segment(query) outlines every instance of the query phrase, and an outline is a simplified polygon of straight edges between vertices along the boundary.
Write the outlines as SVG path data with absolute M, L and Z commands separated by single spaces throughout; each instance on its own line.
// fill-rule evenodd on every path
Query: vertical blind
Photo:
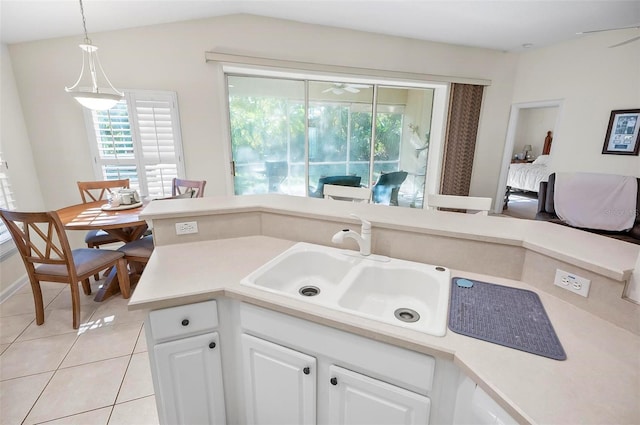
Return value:
M 176 96 L 174 92 L 125 91 L 125 98 L 112 109 L 104 111 L 91 111 L 86 115 L 91 132 L 97 178 L 109 180 L 114 179 L 129 178 L 131 187 L 139 190 L 143 196 L 161 197 L 171 195 L 172 178 L 184 175 L 181 138 Z

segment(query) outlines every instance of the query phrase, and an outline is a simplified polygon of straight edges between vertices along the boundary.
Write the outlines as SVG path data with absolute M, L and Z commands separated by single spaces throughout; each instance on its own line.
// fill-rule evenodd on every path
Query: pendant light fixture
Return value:
M 79 45 L 83 55 L 83 63 L 79 78 L 71 87 L 65 87 L 65 90 L 69 93 L 83 106 L 89 109 L 96 110 L 104 110 L 112 108 L 116 103 L 122 99 L 124 95 L 114 87 L 106 75 L 100 63 L 97 52 L 98 47 L 94 45 L 88 37 L 82 0 L 79 0 L 85 37 L 84 43 Z M 98 86 L 100 77 L 109 85 L 102 88 Z M 89 76 L 85 78 L 85 68 Z M 86 84 L 81 87 L 80 84 Z

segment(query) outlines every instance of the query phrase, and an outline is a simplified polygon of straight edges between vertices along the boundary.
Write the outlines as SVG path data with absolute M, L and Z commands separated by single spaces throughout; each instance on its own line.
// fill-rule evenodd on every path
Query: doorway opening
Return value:
M 513 104 L 508 127 L 496 201 L 502 198 L 503 202 L 496 202 L 494 213 L 520 218 L 534 219 L 537 212 L 537 194 L 540 182 L 548 180 L 548 176 L 552 173 L 553 151 L 553 142 L 558 138 L 556 130 L 561 117 L 562 105 L 562 100 L 551 100 L 547 101 Z

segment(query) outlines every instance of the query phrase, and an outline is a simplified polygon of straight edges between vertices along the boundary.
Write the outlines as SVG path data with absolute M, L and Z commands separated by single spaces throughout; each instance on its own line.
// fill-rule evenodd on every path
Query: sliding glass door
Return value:
M 426 174 L 433 109 L 434 89 L 379 86 L 377 93 L 378 104 L 376 118 L 375 148 L 373 172 L 373 182 L 379 184 L 386 181 L 391 190 L 374 190 L 374 201 L 391 205 L 422 208 L 426 181 Z M 376 192 L 381 194 L 376 201 Z
M 386 204 L 421 208 L 425 181 L 433 93 L 433 89 L 397 87 L 322 81 L 285 79 L 245 76 L 228 76 L 232 160 L 235 166 L 234 188 L 236 194 L 281 193 L 293 195 L 322 197 L 322 182 L 328 178 L 341 184 L 357 185 L 373 188 L 375 202 Z
M 230 77 L 228 78 L 229 88 L 229 108 L 232 156 L 235 170 L 234 182 L 235 194 L 278 193 L 285 193 L 304 196 L 305 166 L 305 131 L 304 104 L 305 90 L 303 81 L 247 77 Z
M 371 139 L 371 120 L 373 104 L 373 86 L 370 85 L 309 81 L 309 170 L 310 196 L 319 196 L 320 179 L 327 177 L 352 176 L 360 177 L 359 185 L 369 186 L 370 151 Z

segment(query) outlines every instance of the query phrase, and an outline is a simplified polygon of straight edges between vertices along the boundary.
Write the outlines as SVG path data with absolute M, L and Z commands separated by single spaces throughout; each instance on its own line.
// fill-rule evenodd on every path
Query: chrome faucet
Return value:
M 338 244 L 343 243 L 345 238 L 352 238 L 358 243 L 360 250 L 360 254 L 363 256 L 369 256 L 371 253 L 371 223 L 355 214 L 350 214 L 361 221 L 361 234 L 349 229 L 344 229 L 336 233 L 332 238 L 332 242 Z

